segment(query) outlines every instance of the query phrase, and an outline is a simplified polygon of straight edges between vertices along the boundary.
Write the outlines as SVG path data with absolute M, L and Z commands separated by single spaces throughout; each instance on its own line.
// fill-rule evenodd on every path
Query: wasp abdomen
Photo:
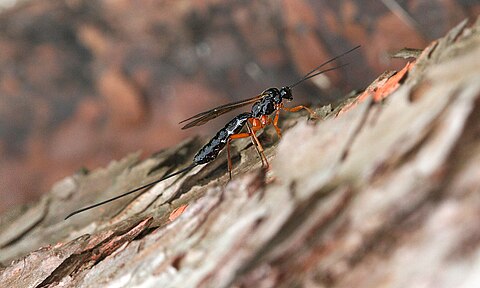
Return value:
M 205 164 L 215 159 L 223 148 L 224 148 L 228 140 L 232 135 L 240 133 L 242 129 L 246 124 L 251 117 L 251 113 L 242 113 L 234 118 L 230 121 L 221 129 L 217 133 L 213 138 L 198 151 L 194 158 L 194 163 L 199 164 Z

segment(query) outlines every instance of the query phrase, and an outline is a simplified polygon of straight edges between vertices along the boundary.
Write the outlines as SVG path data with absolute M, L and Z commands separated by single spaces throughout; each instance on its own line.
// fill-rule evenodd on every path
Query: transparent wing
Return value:
M 202 112 L 180 122 L 179 124 L 187 122 L 181 129 L 187 129 L 196 126 L 200 126 L 217 117 L 228 112 L 255 102 L 261 99 L 266 95 L 261 94 L 254 97 L 247 99 L 219 106 L 204 112 Z

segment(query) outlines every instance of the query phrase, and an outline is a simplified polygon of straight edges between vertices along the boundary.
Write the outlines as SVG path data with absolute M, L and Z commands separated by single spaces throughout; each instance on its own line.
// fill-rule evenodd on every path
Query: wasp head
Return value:
M 292 89 L 287 86 L 280 88 L 280 95 L 281 99 L 285 99 L 289 101 L 293 100 L 293 98 L 291 90 Z

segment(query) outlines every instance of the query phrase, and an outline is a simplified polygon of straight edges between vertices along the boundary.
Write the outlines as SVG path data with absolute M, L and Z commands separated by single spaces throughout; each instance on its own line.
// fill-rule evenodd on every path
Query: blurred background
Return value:
M 288 85 L 325 60 L 360 44 L 363 48 L 335 64 L 350 62 L 349 66 L 294 88 L 295 103 L 324 104 L 333 102 L 350 90 L 363 88 L 384 71 L 402 67 L 406 60 L 390 59 L 388 54 L 405 47 L 423 48 L 464 19 L 474 20 L 480 13 L 479 0 L 395 0 L 372 1 L 348 0 L 245 0 L 229 1 L 207 0 L 114 0 L 61 0 L 17 1 L 0 1 L 0 213 L 11 206 L 30 202 L 49 190 L 53 183 L 82 169 L 96 169 L 140 149 L 146 156 L 197 134 L 209 137 L 235 114 L 227 115 L 199 128 L 181 130 L 178 122 L 201 111 L 229 102 L 254 96 L 268 87 Z

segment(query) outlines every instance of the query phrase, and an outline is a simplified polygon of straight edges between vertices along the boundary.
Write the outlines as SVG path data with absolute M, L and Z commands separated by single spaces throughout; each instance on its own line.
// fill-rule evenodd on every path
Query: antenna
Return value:
M 306 77 L 305 76 L 299 81 L 298 81 L 294 84 L 288 87 L 292 88 L 297 85 L 309 79 L 321 74 L 334 70 L 344 67 L 348 65 L 349 65 L 349 63 L 345 63 L 347 64 L 344 64 L 334 67 L 322 70 L 315 73 Z
M 332 68 L 327 69 L 320 71 L 317 70 L 320 69 L 320 68 L 348 54 L 361 47 L 360 45 L 357 46 L 339 55 L 334 57 L 327 61 L 321 64 L 306 74 L 299 80 L 293 84 L 289 86 L 291 88 L 299 84 L 304 81 L 309 79 L 320 74 L 333 70 L 346 66 L 347 64 L 342 65 Z M 319 71 L 316 74 L 315 71 Z

